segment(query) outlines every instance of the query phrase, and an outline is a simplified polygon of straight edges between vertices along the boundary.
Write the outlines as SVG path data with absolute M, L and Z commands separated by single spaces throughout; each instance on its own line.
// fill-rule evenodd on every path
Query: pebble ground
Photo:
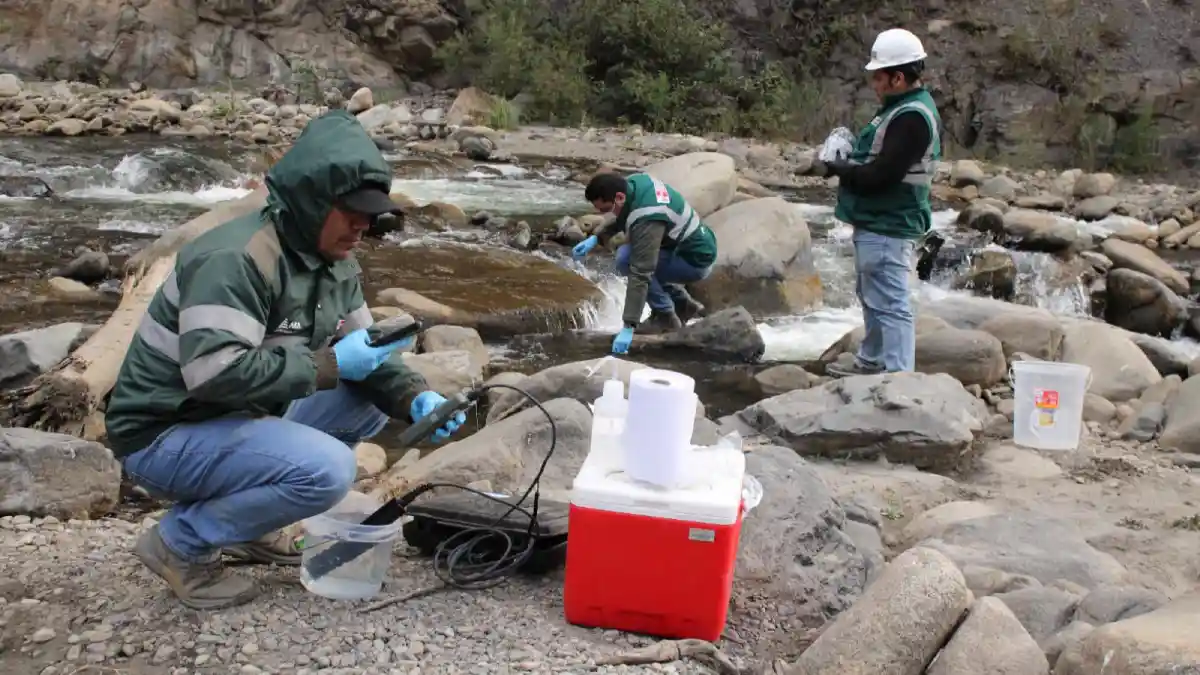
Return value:
M 145 570 L 130 552 L 139 532 L 149 524 L 113 519 L 66 522 L 17 516 L 0 518 L 0 670 L 7 675 L 196 675 L 220 674 L 437 675 L 512 673 L 713 673 L 694 660 L 641 666 L 597 665 L 596 660 L 655 642 L 651 639 L 617 632 L 572 627 L 563 620 L 560 575 L 510 581 L 499 588 L 480 591 L 444 591 L 368 613 L 362 610 L 368 602 L 337 602 L 310 595 L 299 583 L 296 568 L 242 567 L 261 581 L 265 593 L 253 603 L 224 611 L 196 612 L 177 603 L 161 581 Z M 436 583 L 427 559 L 398 555 L 383 595 L 408 593 Z

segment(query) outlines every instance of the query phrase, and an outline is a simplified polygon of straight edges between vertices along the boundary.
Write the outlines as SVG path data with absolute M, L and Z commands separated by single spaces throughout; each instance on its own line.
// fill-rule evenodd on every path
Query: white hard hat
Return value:
M 902 29 L 889 29 L 880 33 L 873 44 L 871 51 L 871 60 L 866 66 L 866 71 L 872 71 L 899 66 L 924 60 L 927 55 L 919 38 L 908 30 Z

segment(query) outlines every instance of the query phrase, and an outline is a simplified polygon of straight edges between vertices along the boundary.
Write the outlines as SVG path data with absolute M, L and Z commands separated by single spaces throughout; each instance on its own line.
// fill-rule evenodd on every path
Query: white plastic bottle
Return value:
M 628 406 L 624 391 L 624 384 L 619 378 L 605 380 L 601 396 L 594 402 L 589 454 L 597 453 L 608 461 L 615 463 L 621 462 L 621 440 L 624 430 Z

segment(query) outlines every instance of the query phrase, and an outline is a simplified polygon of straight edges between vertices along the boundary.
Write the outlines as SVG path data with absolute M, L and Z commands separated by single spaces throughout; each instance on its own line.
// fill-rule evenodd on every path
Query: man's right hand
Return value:
M 412 344 L 415 338 L 399 340 L 390 344 L 377 347 L 370 345 L 370 337 L 366 328 L 361 328 L 350 333 L 335 344 L 333 348 L 338 366 L 338 374 L 341 379 L 352 381 L 360 381 L 365 379 L 389 358 L 394 351 Z
M 596 245 L 598 243 L 598 239 L 594 234 L 572 248 L 572 257 L 577 260 L 584 258 Z

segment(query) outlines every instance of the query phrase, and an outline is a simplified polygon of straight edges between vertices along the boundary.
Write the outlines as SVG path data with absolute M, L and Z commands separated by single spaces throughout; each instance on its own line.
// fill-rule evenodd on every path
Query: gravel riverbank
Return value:
M 4 675 L 95 675 L 276 674 L 384 675 L 526 673 L 712 673 L 699 663 L 681 662 L 645 666 L 597 665 L 597 661 L 656 641 L 647 638 L 570 626 L 562 619 L 561 576 L 515 580 L 499 588 L 471 592 L 445 591 L 364 613 L 368 603 L 334 602 L 311 595 L 299 584 L 296 569 L 255 567 L 242 570 L 257 577 L 267 590 L 255 603 L 225 611 L 201 613 L 183 607 L 135 559 L 130 550 L 143 525 L 115 519 L 65 522 L 19 517 L 0 518 L 0 623 Z M 437 583 L 427 560 L 397 558 L 384 595 L 405 594 Z

